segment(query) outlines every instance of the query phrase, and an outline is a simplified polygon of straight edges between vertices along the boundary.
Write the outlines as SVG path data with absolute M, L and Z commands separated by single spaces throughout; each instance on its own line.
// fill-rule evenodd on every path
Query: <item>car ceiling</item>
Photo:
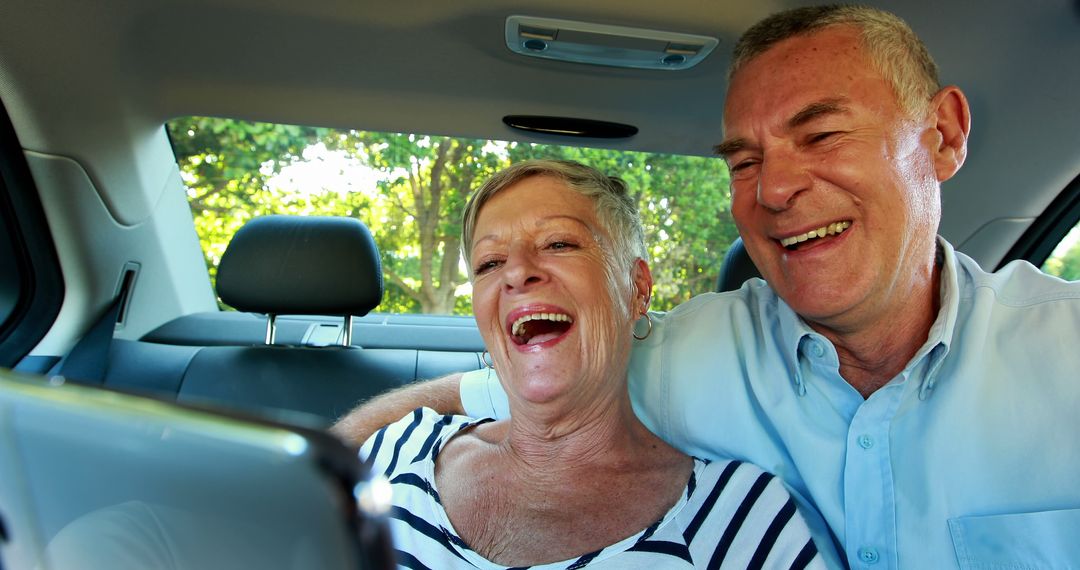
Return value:
M 107 185 L 117 164 L 137 168 L 138 154 L 110 146 L 107 141 L 156 136 L 163 120 L 182 115 L 209 115 L 325 126 L 548 142 L 553 139 L 513 132 L 500 121 L 507 113 L 570 116 L 634 124 L 641 132 L 618 142 L 577 141 L 592 146 L 705 155 L 721 137 L 721 114 L 731 45 L 744 28 L 773 11 L 807 3 L 776 0 L 761 2 L 685 0 L 517 1 L 491 0 L 380 2 L 365 0 L 219 0 L 211 2 L 116 0 L 6 0 L 0 10 L 0 93 L 26 149 L 74 158 L 85 166 L 99 185 Z M 1074 103 L 1080 84 L 1080 3 L 1073 0 L 892 2 L 871 1 L 904 17 L 925 41 L 941 67 L 943 82 L 962 86 L 973 108 L 973 130 L 966 167 L 944 190 L 943 233 L 955 243 L 982 254 L 984 263 L 1004 250 L 1080 170 L 1080 108 Z M 641 71 L 554 62 L 519 56 L 505 48 L 505 17 L 516 14 L 577 20 L 713 36 L 721 41 L 716 51 L 697 67 L 683 71 Z

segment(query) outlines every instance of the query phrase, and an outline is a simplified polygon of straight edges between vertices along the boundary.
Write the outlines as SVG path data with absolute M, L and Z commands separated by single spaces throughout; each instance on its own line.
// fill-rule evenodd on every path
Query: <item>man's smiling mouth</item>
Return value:
M 521 316 L 511 325 L 511 336 L 514 342 L 519 345 L 536 345 L 557 338 L 565 333 L 573 323 L 573 318 L 569 315 L 561 313 L 540 312 Z
M 782 246 L 790 250 L 798 250 L 799 244 L 827 236 L 840 234 L 852 225 L 852 221 L 841 221 L 832 223 L 826 226 L 801 234 L 784 238 L 779 241 Z

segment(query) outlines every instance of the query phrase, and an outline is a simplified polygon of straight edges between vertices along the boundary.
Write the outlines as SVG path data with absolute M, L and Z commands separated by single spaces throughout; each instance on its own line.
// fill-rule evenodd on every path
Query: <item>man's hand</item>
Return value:
M 461 373 L 456 373 L 444 377 L 422 382 L 414 383 L 381 395 L 358 406 L 336 422 L 329 431 L 347 443 L 359 446 L 381 428 L 400 419 L 413 410 L 419 407 L 428 407 L 445 414 L 464 414 L 459 392 Z

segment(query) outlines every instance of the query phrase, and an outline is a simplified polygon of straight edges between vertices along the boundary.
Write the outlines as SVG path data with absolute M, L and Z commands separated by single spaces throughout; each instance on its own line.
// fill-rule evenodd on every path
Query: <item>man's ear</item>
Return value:
M 636 290 L 634 297 L 636 303 L 631 307 L 632 311 L 641 310 L 648 310 L 648 305 L 651 298 L 653 281 L 649 267 L 645 260 L 639 258 L 635 260 L 632 271 L 632 279 Z M 636 301 L 641 298 L 643 301 Z
M 957 86 L 947 86 L 939 91 L 931 101 L 930 112 L 931 128 L 935 129 L 941 138 L 937 140 L 937 147 L 932 149 L 937 178 L 940 183 L 951 178 L 962 166 L 966 157 L 968 135 L 970 131 L 970 110 L 965 95 Z

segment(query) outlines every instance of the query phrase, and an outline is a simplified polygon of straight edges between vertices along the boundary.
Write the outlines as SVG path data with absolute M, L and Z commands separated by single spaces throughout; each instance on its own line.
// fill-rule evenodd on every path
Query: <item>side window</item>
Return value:
M 62 302 L 63 282 L 51 236 L 24 154 L 5 109 L 0 104 L 0 367 L 14 367 L 17 363 L 30 372 L 41 371 L 22 360 L 49 330 Z M 46 369 L 50 362 L 42 362 L 41 368 Z
M 999 269 L 1008 263 L 1019 259 L 1026 260 L 1039 267 L 1043 272 L 1071 281 L 1080 280 L 1080 175 L 1071 181 L 1033 222 L 995 268 Z
M 386 133 L 252 122 L 221 118 L 185 117 L 167 123 L 173 149 L 188 190 L 189 205 L 213 281 L 219 260 L 234 232 L 252 217 L 270 214 L 351 216 L 363 221 L 372 232 L 381 254 L 386 291 L 378 312 L 470 315 L 471 305 L 467 269 L 459 255 L 460 215 L 470 194 L 494 172 L 514 162 L 537 157 L 580 161 L 624 179 L 637 201 L 644 227 L 655 284 L 652 307 L 664 311 L 696 294 L 715 289 L 723 254 L 738 235 L 730 212 L 729 176 L 725 162 L 715 157 L 665 155 L 631 151 L 396 133 Z
M 0 207 L 0 330 L 4 329 L 6 324 L 14 313 L 22 292 L 23 278 L 21 269 L 17 261 L 16 252 L 14 248 L 14 231 L 12 215 L 10 205 L 6 199 Z
M 1044 272 L 1072 281 L 1080 281 L 1080 222 L 1078 222 L 1058 244 L 1044 263 L 1041 268 Z

